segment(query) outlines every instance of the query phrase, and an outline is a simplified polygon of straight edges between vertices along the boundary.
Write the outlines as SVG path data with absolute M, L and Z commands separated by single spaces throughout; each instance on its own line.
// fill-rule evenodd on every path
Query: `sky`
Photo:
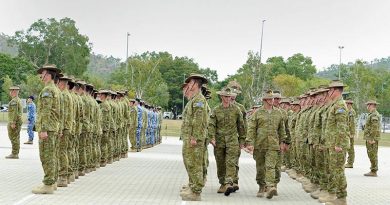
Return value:
M 248 51 L 260 51 L 261 21 L 266 20 L 264 24 L 263 47 L 262 51 L 263 61 L 272 56 L 282 56 L 286 59 L 296 53 L 301 53 L 312 58 L 314 65 L 320 70 L 333 64 L 338 64 L 340 51 L 338 47 L 343 45 L 342 56 L 342 62 L 346 63 L 361 59 L 368 61 L 378 58 L 390 56 L 390 0 L 245 0 L 92 0 L 0 0 L 0 32 L 12 35 L 18 30 L 27 29 L 32 23 L 41 18 L 58 18 L 69 17 L 76 21 L 76 25 L 81 33 L 88 36 L 93 45 L 92 52 L 125 59 L 126 55 L 126 33 L 130 32 L 129 43 L 129 54 L 140 53 L 147 51 L 167 51 L 176 56 L 187 56 L 194 59 L 202 68 L 208 67 L 218 71 L 219 81 L 236 72 L 246 61 Z

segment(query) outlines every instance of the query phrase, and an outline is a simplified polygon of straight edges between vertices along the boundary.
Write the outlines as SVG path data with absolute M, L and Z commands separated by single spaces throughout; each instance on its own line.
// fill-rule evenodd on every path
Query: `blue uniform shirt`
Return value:
M 28 121 L 33 122 L 35 122 L 36 116 L 36 104 L 35 106 L 34 102 L 30 102 L 32 103 L 28 103 L 27 110 L 28 110 L 28 114 L 27 117 Z

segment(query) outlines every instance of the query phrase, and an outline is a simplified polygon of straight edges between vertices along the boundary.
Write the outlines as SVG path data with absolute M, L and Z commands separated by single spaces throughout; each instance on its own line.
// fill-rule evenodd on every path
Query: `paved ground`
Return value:
M 187 181 L 186 173 L 181 158 L 181 142 L 176 138 L 170 138 L 164 139 L 164 143 L 156 147 L 146 150 L 141 153 L 130 153 L 129 157 L 81 178 L 66 188 L 60 188 L 52 195 L 35 195 L 31 194 L 32 187 L 39 185 L 43 174 L 38 155 L 37 140 L 33 146 L 21 145 L 20 160 L 7 160 L 3 157 L 10 153 L 10 145 L 5 126 L 0 125 L 0 205 L 17 204 L 83 204 L 106 205 L 110 204 L 121 205 L 143 204 L 148 205 L 156 205 L 165 204 L 169 205 L 182 204 L 281 204 L 295 205 L 312 204 L 320 204 L 302 190 L 300 184 L 291 179 L 283 173 L 282 179 L 279 185 L 279 196 L 271 200 L 256 198 L 257 186 L 255 182 L 255 165 L 250 155 L 243 152 L 240 162 L 240 181 L 241 189 L 236 193 L 228 197 L 215 193 L 219 186 L 216 175 L 216 168 L 214 158 L 210 155 L 209 177 L 202 195 L 203 202 L 182 202 L 179 193 L 179 187 Z M 379 178 L 366 178 L 361 175 L 368 171 L 369 166 L 364 147 L 356 147 L 357 157 L 354 169 L 347 170 L 348 188 L 349 195 L 348 200 L 349 204 L 357 205 L 361 204 L 380 205 L 390 204 L 390 158 L 385 159 L 390 153 L 390 148 L 380 148 Z M 27 137 L 24 129 L 20 140 L 24 142 Z

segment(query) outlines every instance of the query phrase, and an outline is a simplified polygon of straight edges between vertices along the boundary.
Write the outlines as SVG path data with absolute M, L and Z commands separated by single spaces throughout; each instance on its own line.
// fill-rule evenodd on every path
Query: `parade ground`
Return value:
M 21 148 L 18 160 L 7 160 L 3 158 L 11 152 L 11 145 L 7 135 L 6 125 L 0 123 L 0 205 L 20 205 L 24 204 L 35 205 L 85 204 L 102 205 L 157 205 L 208 204 L 212 205 L 225 204 L 262 204 L 311 205 L 321 204 L 301 189 L 301 184 L 291 179 L 284 172 L 278 188 L 279 195 L 270 200 L 256 197 L 258 187 L 255 180 L 255 163 L 251 156 L 243 151 L 240 160 L 240 190 L 228 197 L 216 193 L 219 186 L 216 174 L 216 166 L 211 145 L 209 150 L 210 165 L 208 171 L 208 178 L 205 188 L 203 189 L 201 202 L 182 202 L 179 193 L 180 187 L 187 182 L 187 175 L 182 161 L 181 150 L 181 142 L 178 137 L 163 137 L 163 143 L 139 153 L 129 153 L 129 157 L 81 177 L 66 188 L 60 188 L 52 195 L 35 195 L 31 193 L 31 189 L 40 184 L 43 177 L 43 173 L 39 157 L 38 138 L 34 138 L 34 145 L 23 145 L 27 138 L 26 130 L 21 131 Z M 348 204 L 355 205 L 385 205 L 390 204 L 390 157 L 390 148 L 384 147 L 379 147 L 379 177 L 375 178 L 364 177 L 363 174 L 369 171 L 369 161 L 364 146 L 356 146 L 356 157 L 354 168 L 346 170 L 348 185 Z

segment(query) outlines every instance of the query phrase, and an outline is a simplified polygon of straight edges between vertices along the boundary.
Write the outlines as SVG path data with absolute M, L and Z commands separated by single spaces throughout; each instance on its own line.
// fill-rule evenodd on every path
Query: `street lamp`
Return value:
M 127 34 L 127 40 L 126 55 L 126 78 L 125 76 L 126 81 L 126 85 L 127 87 L 127 83 L 128 69 L 128 45 L 130 33 L 128 31 Z M 131 85 L 133 85 L 133 70 L 132 72 L 132 76 Z
M 340 46 L 338 47 L 340 51 L 339 54 L 339 63 L 338 76 L 339 81 L 340 79 L 341 65 L 341 59 L 342 53 L 342 49 L 344 49 L 344 46 Z

